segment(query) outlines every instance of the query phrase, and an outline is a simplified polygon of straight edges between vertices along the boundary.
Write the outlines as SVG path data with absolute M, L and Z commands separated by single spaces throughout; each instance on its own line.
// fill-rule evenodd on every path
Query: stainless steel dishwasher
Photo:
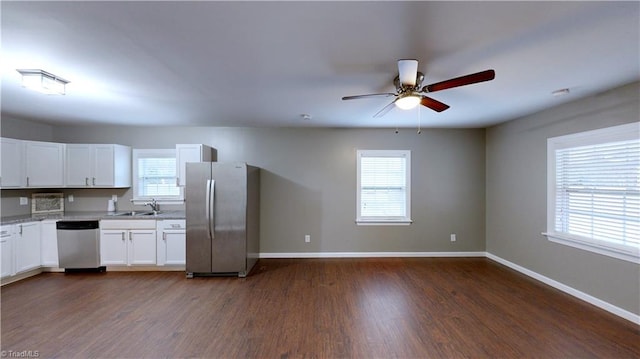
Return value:
M 64 268 L 66 272 L 90 271 L 101 272 L 106 270 L 105 266 L 100 266 L 100 262 L 99 221 L 95 220 L 87 221 L 60 221 L 56 222 L 59 268 Z

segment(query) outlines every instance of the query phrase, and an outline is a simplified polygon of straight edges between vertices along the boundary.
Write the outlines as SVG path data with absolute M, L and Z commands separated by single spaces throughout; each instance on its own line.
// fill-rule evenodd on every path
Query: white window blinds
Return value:
M 640 247 L 640 140 L 638 136 L 638 123 L 614 128 L 567 136 L 549 140 L 553 167 L 549 169 L 553 176 L 550 180 L 550 192 L 553 196 L 549 198 L 551 206 L 549 215 L 552 223 L 549 231 L 552 236 L 559 236 L 565 239 L 574 240 L 603 249 L 609 249 L 613 251 L 637 257 Z
M 611 242 L 636 246 L 640 246 L 640 140 L 631 140 L 556 150 L 556 231 Z
M 165 201 L 181 201 L 183 198 L 182 189 L 176 185 L 176 161 L 175 150 L 169 149 L 133 149 L 133 169 L 134 181 L 133 185 L 134 193 L 134 201 L 138 200 L 143 201 L 153 198 Z
M 410 181 L 410 151 L 358 151 L 358 208 L 357 221 L 362 222 L 370 221 L 379 222 L 405 222 L 410 221 L 410 191 L 409 187 Z
M 172 196 L 179 195 L 179 189 L 176 185 L 176 158 L 159 158 L 149 157 L 147 158 L 138 158 L 138 195 L 141 197 L 153 197 Z

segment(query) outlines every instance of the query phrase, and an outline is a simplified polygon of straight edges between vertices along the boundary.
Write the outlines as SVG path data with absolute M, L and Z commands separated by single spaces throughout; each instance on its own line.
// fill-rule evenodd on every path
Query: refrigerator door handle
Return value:
M 210 221 L 210 235 L 211 239 L 215 239 L 215 180 L 211 180 L 211 184 L 210 205 L 210 216 L 211 214 Z
M 205 205 L 206 219 L 208 223 L 208 230 L 210 238 L 213 239 L 214 237 L 214 232 L 213 228 L 214 224 L 214 218 L 215 188 L 215 180 L 207 180 L 206 191 L 206 203 Z
M 206 185 L 206 192 L 205 211 L 205 217 L 208 223 L 210 222 L 210 206 L 211 186 L 211 180 L 207 180 Z

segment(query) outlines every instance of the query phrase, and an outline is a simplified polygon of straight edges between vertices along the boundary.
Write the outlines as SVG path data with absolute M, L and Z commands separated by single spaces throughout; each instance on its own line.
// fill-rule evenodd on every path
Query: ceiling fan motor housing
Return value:
M 400 95 L 407 92 L 418 92 L 420 91 L 420 87 L 424 78 L 424 74 L 420 72 L 417 72 L 415 86 L 409 86 L 401 84 L 399 75 L 394 80 L 394 84 L 396 88 L 398 95 Z

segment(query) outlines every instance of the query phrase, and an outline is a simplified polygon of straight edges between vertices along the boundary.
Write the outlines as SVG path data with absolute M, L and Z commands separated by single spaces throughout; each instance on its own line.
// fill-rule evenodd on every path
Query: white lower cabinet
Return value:
M 178 220 L 133 219 L 129 220 L 100 220 L 100 260 L 102 266 L 184 266 L 186 262 L 186 224 L 184 219 Z M 0 277 L 4 279 L 25 272 L 43 267 L 58 267 L 58 254 L 56 220 L 48 219 L 46 220 L 4 225 L 0 226 Z
M 36 222 L 31 222 L 21 223 L 16 225 L 16 231 L 14 239 L 16 258 L 16 273 L 19 273 L 40 267 L 41 265 L 41 244 L 40 221 Z
M 186 264 L 186 220 L 163 220 L 157 222 L 157 266 L 165 265 L 170 266 L 174 265 L 183 266 Z
M 0 257 L 1 277 L 4 278 L 8 277 L 41 267 L 41 223 L 38 221 L 0 226 Z
M 41 224 L 41 252 L 42 266 L 47 267 L 58 267 L 58 256 L 57 237 L 56 220 L 44 220 Z
M 4 278 L 11 276 L 15 274 L 14 249 L 13 247 L 14 243 L 14 233 L 15 225 L 5 225 L 0 227 L 0 277 Z
M 156 220 L 104 220 L 100 222 L 100 249 L 101 265 L 106 266 L 156 265 Z

